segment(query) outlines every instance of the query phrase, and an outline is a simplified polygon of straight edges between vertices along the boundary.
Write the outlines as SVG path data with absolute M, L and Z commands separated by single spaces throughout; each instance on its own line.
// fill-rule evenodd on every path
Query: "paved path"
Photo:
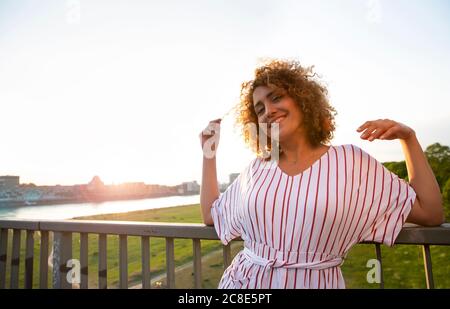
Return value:
M 205 265 L 205 260 L 211 259 L 214 258 L 222 258 L 223 250 L 219 249 L 202 256 L 202 266 Z M 175 274 L 176 274 L 189 268 L 193 268 L 193 261 L 191 261 L 186 263 L 175 268 Z M 154 287 L 155 283 L 159 281 L 166 279 L 166 273 L 163 273 L 151 279 L 151 286 Z M 135 281 L 129 284 L 129 289 L 140 289 L 142 288 L 142 284 L 140 280 L 139 281 Z M 240 245 L 237 243 L 232 243 L 233 249 L 235 245 Z

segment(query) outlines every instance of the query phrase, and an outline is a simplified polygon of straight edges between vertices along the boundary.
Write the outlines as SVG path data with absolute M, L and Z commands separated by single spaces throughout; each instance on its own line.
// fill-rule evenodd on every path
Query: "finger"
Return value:
M 211 121 L 210 121 L 207 127 L 208 130 L 212 130 L 214 131 L 216 129 L 220 129 L 221 119 L 219 118 Z
M 372 122 L 373 121 L 367 121 L 356 129 L 358 130 L 356 131 L 360 132 L 367 128 Z
M 383 119 L 382 121 L 384 122 L 389 126 L 395 125 L 396 123 L 396 122 L 390 119 Z
M 221 118 L 218 118 L 210 121 L 209 122 L 206 127 L 207 128 L 213 127 L 217 127 L 217 123 L 219 126 L 222 120 Z
M 380 139 L 391 139 L 395 137 L 396 127 L 394 127 L 396 126 L 392 127 L 385 132 L 385 133 L 380 136 Z
M 212 136 L 220 133 L 220 120 L 219 122 L 213 121 L 211 121 L 208 125 L 203 131 L 203 134 L 206 136 Z
M 372 133 L 372 132 L 376 130 L 377 127 L 373 125 L 371 125 L 367 127 L 361 135 L 360 137 L 363 139 L 367 139 Z
M 368 138 L 369 141 L 371 142 L 376 139 L 378 138 L 386 132 L 388 130 L 385 128 L 377 128 L 377 130 L 371 134 Z

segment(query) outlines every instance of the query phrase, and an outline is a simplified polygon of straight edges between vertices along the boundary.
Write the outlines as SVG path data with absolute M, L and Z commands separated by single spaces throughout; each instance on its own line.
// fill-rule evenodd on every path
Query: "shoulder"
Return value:
M 250 183 L 250 181 L 258 172 L 259 171 L 265 169 L 269 167 L 270 161 L 265 161 L 264 159 L 257 157 L 255 157 L 249 161 L 240 171 L 239 173 L 236 173 L 235 179 L 233 182 L 234 185 L 238 185 L 245 186 L 242 188 L 245 188 L 246 184 Z
M 332 146 L 335 150 L 340 151 L 352 152 L 357 151 L 362 151 L 362 149 L 358 146 L 354 144 L 343 144 L 341 145 L 334 145 Z
M 339 153 L 345 153 L 346 155 L 359 156 L 370 156 L 370 154 L 360 147 L 354 144 L 343 144 L 341 145 L 333 145 L 332 147 Z
M 353 144 L 343 144 L 341 145 L 331 145 L 329 152 L 332 157 L 336 157 L 336 159 L 340 162 L 348 162 L 358 156 L 362 153 L 362 149 L 357 146 Z
M 256 157 L 252 158 L 247 164 L 241 171 L 239 176 L 240 178 L 245 177 L 247 177 L 252 174 L 253 171 L 259 168 L 264 165 L 264 160 L 260 158 Z
M 370 160 L 370 165 L 373 165 L 379 161 L 376 158 L 366 151 L 360 147 L 354 144 L 342 144 L 344 145 L 333 146 L 336 151 L 336 155 L 340 163 L 341 162 L 346 162 L 347 165 L 357 166 L 362 165 L 367 165 Z
M 277 167 L 277 161 L 273 160 L 265 160 L 264 158 L 258 157 L 254 157 L 247 166 L 245 170 L 246 174 L 250 176 L 251 175 L 253 175 L 259 171 L 264 170 L 275 168 Z
M 264 158 L 258 157 L 254 157 L 250 162 L 248 165 L 246 170 L 250 171 L 254 171 L 268 166 L 272 164 L 273 162 L 273 161 L 262 159 Z

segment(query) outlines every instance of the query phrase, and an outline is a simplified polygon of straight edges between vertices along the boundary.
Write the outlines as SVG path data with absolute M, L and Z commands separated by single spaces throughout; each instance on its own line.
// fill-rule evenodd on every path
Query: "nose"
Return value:
M 264 119 L 267 120 L 271 118 L 275 113 L 276 112 L 276 108 L 271 104 L 267 104 L 265 107 Z

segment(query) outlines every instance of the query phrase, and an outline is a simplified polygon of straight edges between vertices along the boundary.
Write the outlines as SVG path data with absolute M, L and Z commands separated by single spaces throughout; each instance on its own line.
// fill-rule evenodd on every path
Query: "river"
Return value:
M 191 195 L 189 196 L 174 196 L 136 200 L 116 201 L 110 201 L 98 203 L 83 203 L 65 204 L 53 205 L 19 206 L 0 206 L 0 218 L 31 219 L 69 219 L 75 217 L 101 214 L 118 213 L 141 210 L 170 207 L 183 205 L 198 204 L 200 200 L 199 195 Z

